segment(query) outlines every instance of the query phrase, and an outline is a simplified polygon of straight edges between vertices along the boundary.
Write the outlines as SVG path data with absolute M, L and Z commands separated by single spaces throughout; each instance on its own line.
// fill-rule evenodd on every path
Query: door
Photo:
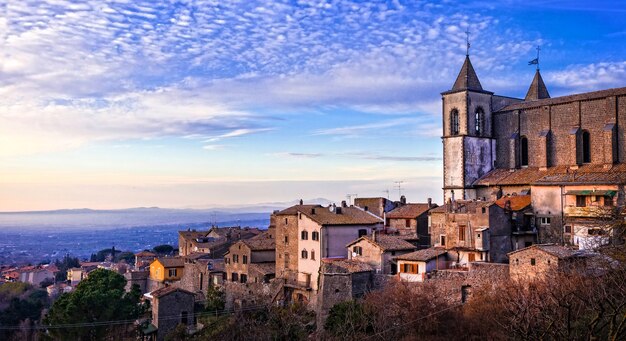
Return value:
M 471 253 L 469 254 L 468 255 L 468 261 L 470 262 L 474 262 L 475 260 L 475 254 Z

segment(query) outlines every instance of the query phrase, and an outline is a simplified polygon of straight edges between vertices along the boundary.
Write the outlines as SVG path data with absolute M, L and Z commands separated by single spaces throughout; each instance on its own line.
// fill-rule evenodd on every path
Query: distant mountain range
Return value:
M 162 225 L 180 225 L 184 228 L 186 224 L 204 224 L 208 225 L 229 223 L 234 225 L 264 227 L 256 225 L 262 224 L 266 226 L 269 222 L 269 215 L 275 210 L 280 210 L 298 203 L 298 201 L 291 202 L 277 202 L 245 205 L 220 206 L 212 208 L 190 208 L 178 209 L 151 207 L 144 207 L 112 210 L 76 209 L 67 209 L 43 211 L 0 212 L 0 228 L 4 230 L 35 229 L 60 229 L 64 230 L 91 229 L 110 229 Z M 332 201 L 322 198 L 306 200 L 305 203 L 327 205 Z

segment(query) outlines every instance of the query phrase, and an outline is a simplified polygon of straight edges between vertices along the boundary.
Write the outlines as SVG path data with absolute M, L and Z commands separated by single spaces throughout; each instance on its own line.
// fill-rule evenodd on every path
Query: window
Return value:
M 301 255 L 301 256 L 303 259 L 307 259 L 308 257 L 308 252 L 306 250 L 302 250 Z
M 240 277 L 240 283 L 246 283 L 247 281 L 247 275 L 245 274 L 241 274 Z
M 362 255 L 362 247 L 358 246 L 354 246 L 353 249 L 353 253 L 360 256 Z
M 446 244 L 446 237 L 443 235 L 441 235 L 440 238 L 440 244 L 441 246 L 445 246 Z
M 536 261 L 535 258 L 531 258 L 530 261 L 531 265 L 534 266 L 536 265 Z
M 590 141 L 590 134 L 589 132 L 585 130 L 582 134 L 582 139 L 583 159 L 583 163 L 589 163 L 591 162 Z
M 459 133 L 460 122 L 459 121 L 459 113 L 457 109 L 453 109 L 451 113 L 451 135 L 458 135 Z
M 521 137 L 520 145 L 521 151 L 520 156 L 521 154 L 521 166 L 528 166 L 529 155 L 528 152 L 528 141 L 527 137 L 523 136 L 524 137 Z
M 306 231 L 302 231 L 301 234 L 301 239 L 304 240 L 308 240 L 308 232 Z
M 545 226 L 549 226 L 551 223 L 551 218 L 549 217 L 541 217 L 539 218 L 540 222 L 540 225 Z
M 576 198 L 576 207 L 586 207 L 586 197 L 581 195 L 577 195 Z
M 288 244 L 288 236 L 285 236 L 284 239 L 285 244 Z
M 564 232 L 567 233 L 571 234 L 572 233 L 572 229 L 570 225 L 566 225 L 564 228 Z
M 311 258 L 311 260 L 315 260 L 315 250 L 311 250 L 310 260 Z
M 239 258 L 238 255 L 234 254 L 236 255 L 231 256 L 233 257 L 233 263 L 237 263 L 239 262 Z
M 411 227 L 411 220 L 409 219 L 405 219 L 405 227 Z
M 475 115 L 475 131 L 476 135 L 480 136 L 483 132 L 483 130 L 484 110 L 480 107 L 479 106 L 476 110 Z
M 319 240 L 319 232 L 315 231 L 313 232 L 312 233 L 312 240 L 317 241 Z
M 171 277 L 175 277 L 176 275 L 176 269 L 169 269 L 168 272 L 168 276 Z
M 288 218 L 285 218 L 284 222 L 286 226 L 288 223 Z
M 481 213 L 484 214 L 486 213 L 486 208 L 484 207 L 481 208 Z
M 465 241 L 465 226 L 459 226 L 458 229 L 459 234 L 458 235 L 459 241 Z
M 184 325 L 188 324 L 188 312 L 186 311 L 182 311 L 181 314 L 181 324 L 185 324 Z
M 358 237 L 361 237 L 367 235 L 367 230 L 365 229 L 359 229 L 358 232 Z
M 238 281 L 238 273 L 232 273 L 231 276 L 231 281 L 236 282 Z
M 605 233 L 606 232 L 602 229 L 598 228 L 589 228 L 587 232 L 589 236 L 600 235 L 604 235 Z
M 613 198 L 610 196 L 604 196 L 603 198 L 603 202 L 604 206 L 613 206 Z
M 419 273 L 419 269 L 418 264 L 409 264 L 405 263 L 402 267 L 402 272 L 407 273 L 411 273 L 415 274 Z
M 290 258 L 288 253 L 285 253 L 284 256 L 284 266 L 285 268 L 289 268 Z
M 243 255 L 242 263 L 245 264 L 249 263 L 248 262 L 248 258 L 247 255 Z
M 229 257 L 226 257 L 224 258 L 225 264 L 230 264 L 230 258 Z

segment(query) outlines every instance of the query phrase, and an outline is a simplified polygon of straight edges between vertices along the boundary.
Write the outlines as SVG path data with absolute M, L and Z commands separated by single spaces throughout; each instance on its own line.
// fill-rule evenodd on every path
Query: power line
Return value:
M 430 317 L 435 316 L 446 311 L 463 305 L 464 304 L 460 303 L 459 304 L 448 307 L 425 316 L 423 316 L 414 320 L 401 324 L 390 327 L 382 331 L 367 337 L 365 337 L 365 340 L 367 340 L 383 334 L 386 332 L 396 328 L 405 326 L 411 324 L 412 324 L 426 318 Z

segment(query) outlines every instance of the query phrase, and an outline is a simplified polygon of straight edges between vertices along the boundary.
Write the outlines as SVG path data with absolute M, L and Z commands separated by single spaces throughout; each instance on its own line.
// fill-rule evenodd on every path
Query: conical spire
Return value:
M 466 59 L 456 80 L 454 84 L 452 89 L 453 91 L 460 90 L 472 90 L 483 91 L 482 87 L 469 58 L 469 55 L 466 55 Z
M 543 80 L 540 73 L 539 69 L 537 69 L 534 78 L 526 95 L 525 101 L 533 101 L 543 99 L 550 98 L 550 96 Z

